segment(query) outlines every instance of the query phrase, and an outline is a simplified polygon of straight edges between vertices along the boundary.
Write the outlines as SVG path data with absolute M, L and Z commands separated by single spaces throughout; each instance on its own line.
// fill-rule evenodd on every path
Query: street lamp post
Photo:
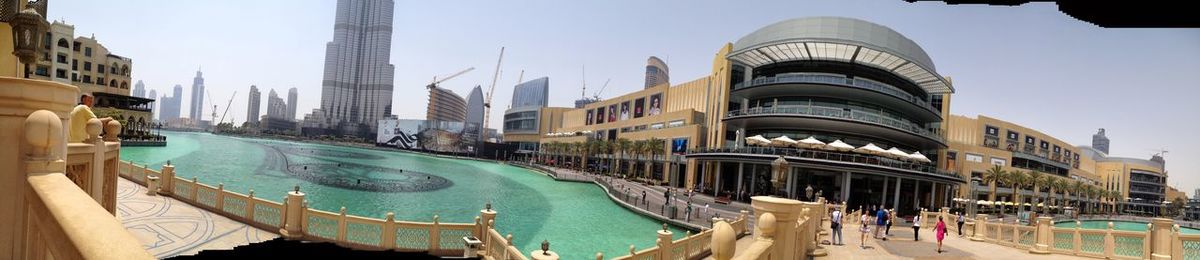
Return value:
M 24 77 L 29 79 L 29 72 L 30 64 L 36 62 L 37 56 L 38 45 L 41 44 L 43 35 L 47 32 L 49 26 L 42 14 L 39 14 L 35 8 L 39 3 L 35 1 L 30 1 L 10 22 L 13 33 L 14 49 L 13 54 L 18 57 L 19 61 L 24 64 Z

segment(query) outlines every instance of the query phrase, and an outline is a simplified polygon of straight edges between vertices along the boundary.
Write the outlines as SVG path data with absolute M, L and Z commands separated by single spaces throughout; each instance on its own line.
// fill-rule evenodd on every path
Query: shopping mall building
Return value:
M 906 215 L 920 208 L 956 207 L 954 198 L 976 198 L 981 189 L 978 174 L 995 163 L 1011 169 L 1039 170 L 1097 185 L 1128 184 L 1128 175 L 1106 179 L 1094 169 L 1103 161 L 1113 161 L 1029 129 L 986 117 L 978 119 L 950 115 L 950 103 L 954 88 L 949 78 L 938 73 L 933 60 L 917 43 L 887 27 L 853 18 L 813 17 L 785 20 L 762 28 L 718 49 L 709 75 L 678 85 L 663 84 L 563 111 L 560 124 L 538 130 L 540 144 L 598 141 L 662 139 L 662 153 L 624 155 L 616 150 L 590 152 L 587 166 L 606 170 L 613 167 L 662 184 L 742 201 L 753 195 L 773 195 L 801 199 L 818 196 L 848 203 L 852 208 L 871 205 L 893 207 Z M 1135 183 L 1154 181 L 1165 187 L 1165 172 L 1159 167 L 1134 167 L 1113 172 L 1150 172 L 1146 176 L 1162 178 L 1136 178 Z M 628 163 L 613 165 L 614 156 Z M 1007 132 L 1018 132 L 1016 137 L 1003 135 Z M 542 153 L 563 153 L 541 149 Z

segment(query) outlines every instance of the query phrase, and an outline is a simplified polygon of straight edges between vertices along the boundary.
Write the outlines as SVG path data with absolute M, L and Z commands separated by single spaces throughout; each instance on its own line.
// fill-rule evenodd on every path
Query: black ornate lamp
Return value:
M 10 22 L 13 33 L 13 43 L 14 49 L 13 54 L 18 57 L 19 61 L 25 65 L 25 78 L 29 77 L 29 64 L 36 62 L 38 46 L 42 42 L 41 38 L 48 31 L 49 25 L 42 14 L 39 14 L 34 7 L 38 5 L 36 1 L 30 1 L 23 10 L 16 14 Z
M 805 188 L 806 196 L 811 202 L 813 195 L 813 189 L 811 185 L 807 185 L 806 190 Z
M 550 255 L 548 252 L 550 244 L 549 244 L 548 240 L 543 240 L 541 244 L 541 248 L 543 251 L 543 253 L 542 254 L 547 256 Z

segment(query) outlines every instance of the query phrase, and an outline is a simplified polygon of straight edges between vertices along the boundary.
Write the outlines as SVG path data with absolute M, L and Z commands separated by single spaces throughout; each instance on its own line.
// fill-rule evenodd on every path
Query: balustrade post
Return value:
M 223 183 L 219 183 L 218 188 L 216 192 L 215 199 L 216 200 L 214 204 L 215 206 L 215 210 L 218 212 L 222 212 L 224 209 L 223 204 L 224 206 L 224 201 L 225 193 L 223 185 Z
M 481 223 L 493 223 L 496 217 L 497 212 L 492 209 L 491 203 L 486 203 L 484 209 L 480 211 Z M 482 238 L 488 236 L 488 228 L 491 226 L 480 226 L 478 232 L 478 236 Z
M 1037 254 L 1049 254 L 1051 245 L 1053 243 L 1052 228 L 1051 224 L 1052 218 L 1044 216 L 1037 218 L 1036 238 L 1036 242 L 1034 246 L 1030 248 L 1029 252 Z
M 975 231 L 973 235 L 970 238 L 970 240 L 975 241 L 984 241 L 986 237 L 986 228 L 988 217 L 984 214 L 977 214 L 974 227 Z
M 1112 221 L 1107 223 L 1107 228 L 1105 232 L 1104 243 L 1104 254 L 1106 258 L 1110 259 L 1114 259 L 1115 253 L 1115 239 L 1112 233 L 1113 229 L 1113 225 Z
M 604 259 L 603 257 L 603 253 L 599 252 L 596 253 L 596 258 L 594 259 L 598 260 L 602 260 Z
M 304 236 L 302 228 L 302 221 L 304 218 L 305 211 L 303 208 L 305 194 L 299 191 L 299 186 L 295 186 L 293 191 L 288 192 L 284 205 L 285 207 L 285 220 L 282 227 L 279 232 L 286 239 L 293 240 L 302 238 Z
M 434 215 L 432 220 L 433 220 L 432 226 L 430 229 L 430 233 L 429 235 L 430 239 L 429 244 L 429 248 L 430 252 L 432 252 L 440 249 L 440 224 L 438 215 Z
M 4 178 L 1 182 L 18 183 L 13 179 L 19 179 L 21 184 L 10 187 L 26 187 L 27 177 L 51 174 L 66 174 L 65 154 L 55 153 L 56 148 L 64 146 L 65 137 L 62 126 L 63 122 L 54 112 L 38 109 L 23 119 L 23 133 L 19 139 L 28 144 L 24 146 L 19 143 L 3 146 L 1 153 L 7 156 L 13 156 L 24 161 L 23 167 L 9 166 L 0 167 L 0 177 Z M 4 246 L 7 254 L 0 257 L 9 257 L 17 259 L 26 258 L 36 259 L 45 258 L 50 254 L 47 244 L 53 242 L 44 242 L 39 239 L 29 239 L 39 233 L 31 223 L 37 221 L 30 219 L 26 203 L 30 195 L 20 189 L 0 189 L 0 200 L 11 203 L 0 214 L 0 218 L 5 221 L 0 228 L 0 233 L 11 235 L 9 240 L 0 241 L 0 245 Z M 9 129 L 10 118 L 2 118 L 6 141 L 10 132 L 22 133 L 20 129 Z
M 505 246 L 513 246 L 513 237 L 511 233 L 510 233 L 505 236 Z M 510 255 L 509 257 L 510 252 L 511 251 L 506 248 L 505 247 L 502 251 L 504 252 L 504 258 L 502 259 L 510 259 Z
M 201 187 L 199 186 L 197 177 L 193 177 L 191 181 L 192 190 L 188 199 L 193 202 L 196 202 L 198 192 Z
M 346 242 L 346 225 L 347 227 L 346 218 L 346 209 L 344 206 L 340 208 L 337 223 L 336 242 Z
M 389 211 L 386 215 L 384 224 L 383 225 L 382 240 L 379 246 L 385 249 L 393 249 L 397 248 L 396 243 L 396 237 L 397 235 L 395 225 L 394 213 Z
M 729 223 L 722 219 L 718 219 L 714 222 L 710 242 L 711 258 L 718 260 L 730 260 L 735 255 L 737 234 L 735 233 L 733 228 Z
M 662 230 L 657 231 L 657 246 L 659 246 L 659 259 L 672 259 L 676 258 L 672 255 L 673 240 L 672 242 L 673 232 L 669 231 L 667 223 L 662 223 Z
M 100 119 L 93 118 L 88 121 L 86 129 L 90 137 L 87 142 L 93 144 L 94 149 L 92 154 L 92 158 L 89 163 L 91 166 L 90 180 L 91 187 L 89 188 L 91 197 L 99 203 L 103 205 L 104 163 L 106 148 L 105 142 L 100 136 L 102 124 Z
M 148 163 L 147 165 L 143 165 L 140 169 L 137 169 L 137 167 L 133 167 L 136 169 L 141 171 L 143 173 L 140 175 L 145 176 L 146 179 L 144 181 L 148 182 L 150 176 L 152 176 L 151 171 L 148 167 Z
M 153 196 L 154 196 L 159 193 L 158 192 L 158 183 L 159 177 L 155 176 L 150 176 L 149 174 L 146 178 L 146 186 L 147 188 L 146 195 Z
M 1153 229 L 1148 229 L 1146 240 L 1143 243 L 1146 249 L 1151 249 L 1154 251 L 1142 251 L 1150 254 L 1150 259 L 1155 260 L 1166 260 L 1171 259 L 1172 239 L 1172 234 L 1171 230 L 1174 225 L 1175 227 L 1174 220 L 1165 218 L 1155 218 L 1151 221 Z
M 1172 228 L 1171 237 L 1172 248 L 1171 253 L 1171 259 L 1183 259 L 1183 251 L 1182 242 L 1180 238 L 1180 227 L 1178 224 L 1174 224 Z
M 163 194 L 173 194 L 175 185 L 175 166 L 168 164 L 162 166 L 160 180 L 161 180 L 159 192 Z
M 255 220 L 254 216 L 255 210 L 255 205 L 254 190 L 250 189 L 247 196 L 245 211 L 245 215 L 248 222 L 253 223 Z
M 740 210 L 739 212 L 740 214 L 738 218 L 738 220 L 743 220 L 742 223 L 744 226 L 743 230 L 743 234 L 747 233 L 751 232 L 753 230 L 753 226 L 750 223 L 750 221 L 746 221 L 748 216 L 750 212 L 747 210 Z M 742 235 L 742 234 L 738 234 L 738 235 Z

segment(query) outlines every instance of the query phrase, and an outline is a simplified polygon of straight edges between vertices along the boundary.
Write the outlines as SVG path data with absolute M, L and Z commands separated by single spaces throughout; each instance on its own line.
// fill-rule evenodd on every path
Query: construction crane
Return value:
M 593 99 L 596 100 L 600 100 L 599 95 L 602 91 L 604 91 L 608 84 L 610 83 L 611 79 L 611 78 L 607 79 L 606 80 L 606 81 L 599 90 L 596 91 L 593 95 Z
M 439 80 L 436 76 L 433 79 L 430 84 L 426 86 L 428 88 L 432 90 L 432 89 L 437 88 L 438 84 L 466 73 L 471 71 L 475 69 L 474 67 L 470 67 L 468 68 L 463 70 L 445 77 Z
M 222 114 L 221 119 L 218 123 L 223 122 L 228 111 L 231 106 L 232 101 L 235 99 L 237 92 L 236 90 L 232 95 L 227 104 L 227 106 L 225 110 L 224 110 Z M 231 118 L 231 125 L 233 120 Z M 214 115 L 215 113 L 215 107 L 214 109 Z
M 490 120 L 490 115 L 491 103 L 496 84 L 499 76 L 501 63 L 503 58 L 505 47 L 501 47 L 499 56 L 494 74 L 493 80 L 485 97 L 484 103 L 484 107 L 485 111 L 484 118 L 485 121 L 483 127 L 480 131 L 481 131 L 482 140 L 487 140 L 487 131 Z M 523 77 L 523 70 L 522 75 Z
M 213 102 L 212 97 L 211 91 L 206 90 L 207 96 L 206 96 L 213 107 L 211 117 L 211 122 L 210 122 L 214 127 L 217 123 L 216 121 L 217 119 L 216 117 L 217 103 Z

